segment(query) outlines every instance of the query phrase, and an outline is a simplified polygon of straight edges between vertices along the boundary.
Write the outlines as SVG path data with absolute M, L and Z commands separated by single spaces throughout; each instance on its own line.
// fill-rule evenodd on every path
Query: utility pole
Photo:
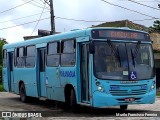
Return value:
M 51 23 L 51 34 L 55 34 L 55 22 L 54 17 L 55 19 L 54 13 L 53 4 L 53 0 L 50 0 L 50 9 Z

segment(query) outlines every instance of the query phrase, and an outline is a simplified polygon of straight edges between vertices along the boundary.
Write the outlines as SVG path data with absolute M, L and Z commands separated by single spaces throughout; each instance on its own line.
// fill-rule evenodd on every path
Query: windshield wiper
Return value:
M 134 55 L 132 49 L 131 50 L 131 53 L 132 61 L 135 68 L 135 60 Z
M 112 53 L 115 53 L 113 55 L 117 58 L 118 58 L 120 66 L 121 66 L 120 58 L 119 53 L 119 49 L 115 47 L 115 44 L 114 46 L 110 40 L 107 40 L 107 42 L 112 51 Z
M 138 41 L 138 43 L 136 45 L 134 52 L 133 52 L 131 48 L 131 54 L 134 67 L 135 67 L 135 58 L 137 57 L 139 50 L 141 42 L 142 41 Z
M 138 54 L 141 42 L 142 41 L 138 41 L 138 43 L 136 45 L 135 50 L 133 54 L 134 58 L 136 58 Z

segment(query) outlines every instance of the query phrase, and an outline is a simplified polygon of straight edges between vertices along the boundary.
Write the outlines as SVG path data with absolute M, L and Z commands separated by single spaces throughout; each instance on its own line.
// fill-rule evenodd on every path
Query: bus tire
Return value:
M 20 100 L 23 102 L 27 102 L 27 100 L 26 91 L 25 86 L 24 83 L 20 84 Z
M 78 112 L 79 105 L 78 107 L 77 103 L 76 96 L 74 89 L 71 89 L 70 94 L 70 106 L 72 111 L 74 112 Z
M 126 110 L 128 106 L 129 105 L 120 105 L 120 109 L 122 110 Z

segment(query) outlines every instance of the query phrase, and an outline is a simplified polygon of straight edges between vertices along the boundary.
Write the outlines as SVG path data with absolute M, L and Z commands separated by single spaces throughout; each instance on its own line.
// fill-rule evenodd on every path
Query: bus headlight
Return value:
M 98 90 L 101 91 L 102 89 L 102 87 L 100 86 L 98 86 Z
M 150 89 L 151 89 L 151 92 L 155 87 L 155 81 L 153 81 L 153 82 Z
M 152 91 L 155 87 L 153 84 L 151 87 L 151 89 Z

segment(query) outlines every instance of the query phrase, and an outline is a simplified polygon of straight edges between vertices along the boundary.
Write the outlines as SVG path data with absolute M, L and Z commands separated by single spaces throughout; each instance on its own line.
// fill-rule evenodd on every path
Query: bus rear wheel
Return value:
M 120 105 L 120 109 L 122 110 L 126 110 L 128 106 L 129 105 Z
M 27 102 L 27 99 L 25 87 L 24 83 L 23 82 L 20 86 L 20 90 L 19 88 L 20 92 L 20 100 L 23 102 Z

